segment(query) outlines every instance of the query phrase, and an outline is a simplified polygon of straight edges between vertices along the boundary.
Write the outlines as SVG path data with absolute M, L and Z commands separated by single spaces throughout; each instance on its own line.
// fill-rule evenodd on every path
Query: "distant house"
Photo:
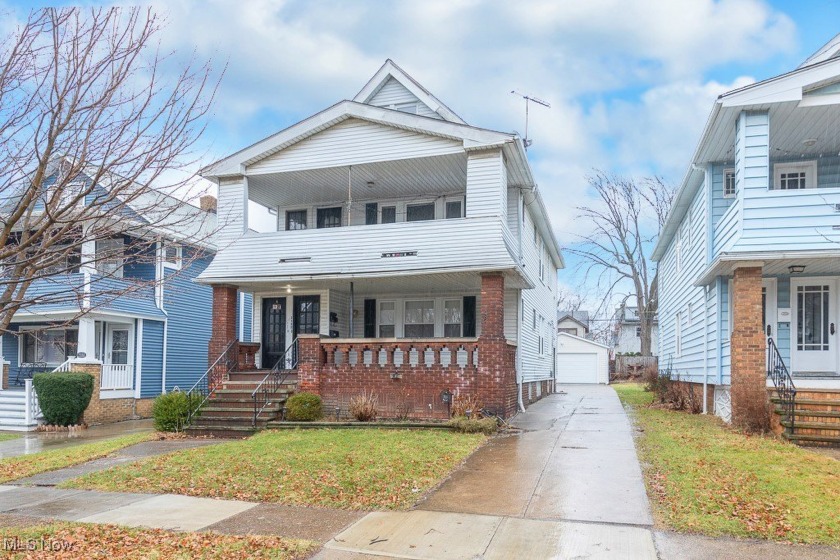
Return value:
M 380 395 L 381 413 L 439 417 L 447 414 L 446 393 L 473 394 L 489 408 L 504 416 L 554 390 L 557 272 L 564 264 L 540 192 L 537 188 L 520 136 L 471 126 L 389 59 L 357 94 L 204 168 L 200 174 L 219 185 L 220 251 L 197 281 L 214 289 L 212 360 L 230 343 L 258 346 L 256 383 L 271 370 L 286 370 L 298 389 L 320 393 L 330 412 L 346 413 L 349 400 L 367 389 Z M 252 334 L 240 336 L 228 302 L 239 290 L 253 295 Z M 276 215 L 276 231 L 258 233 L 248 230 L 248 207 L 256 203 Z
M 614 328 L 612 342 L 612 348 L 614 355 L 625 354 L 638 354 L 641 350 L 641 330 L 638 307 L 622 305 L 616 311 L 614 318 Z M 657 356 L 659 338 L 658 319 L 654 316 L 651 332 L 651 355 Z
M 4 372 L 0 401 L 0 430 L 33 430 L 39 422 L 30 379 L 37 372 L 68 371 L 74 362 L 95 368 L 98 391 L 84 417 L 87 423 L 111 422 L 150 416 L 153 397 L 174 389 L 188 390 L 207 371 L 207 349 L 211 332 L 212 288 L 194 281 L 212 261 L 215 250 L 210 241 L 216 225 L 216 198 L 203 196 L 201 209 L 160 192 L 152 201 L 135 197 L 122 206 L 129 215 L 121 218 L 126 227 L 137 222 L 156 223 L 145 212 L 161 212 L 177 220 L 180 231 L 149 229 L 141 244 L 134 234 L 115 234 L 111 239 L 84 241 L 79 252 L 68 255 L 64 269 L 71 271 L 38 279 L 30 287 L 26 296 L 44 301 L 16 313 L 7 331 L 0 334 Z M 237 294 L 237 323 L 241 336 L 250 337 L 251 295 Z M 79 301 L 68 301 L 67 292 L 80 294 Z M 108 255 L 107 259 L 95 258 L 96 254 Z
M 571 311 L 559 311 L 557 315 L 557 333 L 564 333 L 569 334 L 583 338 L 587 338 L 590 331 L 590 323 L 589 312 L 584 310 L 575 310 Z

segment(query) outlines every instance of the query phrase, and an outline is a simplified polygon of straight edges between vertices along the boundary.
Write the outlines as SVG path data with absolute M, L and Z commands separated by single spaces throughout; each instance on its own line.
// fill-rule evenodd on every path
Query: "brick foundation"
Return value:
M 522 402 L 526 407 L 535 402 L 554 392 L 554 380 L 542 380 L 544 381 L 526 382 L 522 383 Z
M 770 428 L 769 402 L 766 387 L 766 377 L 765 336 L 762 321 L 762 267 L 743 267 L 735 270 L 732 293 L 733 319 L 733 327 L 731 337 L 731 389 L 732 423 L 734 427 L 751 432 L 767 432 Z
M 130 398 L 108 399 L 100 399 L 101 364 L 74 363 L 71 367 L 71 372 L 91 374 L 94 378 L 94 388 L 90 402 L 82 417 L 82 422 L 89 425 L 110 423 L 151 417 L 152 404 L 154 399 L 138 399 Z

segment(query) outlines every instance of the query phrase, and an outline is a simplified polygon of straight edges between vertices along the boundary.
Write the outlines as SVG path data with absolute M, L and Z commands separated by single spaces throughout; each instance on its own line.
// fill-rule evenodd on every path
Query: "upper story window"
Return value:
M 163 263 L 165 267 L 176 269 L 180 269 L 182 266 L 183 249 L 181 246 L 173 244 L 165 244 L 163 250 Z
M 410 222 L 413 221 L 435 220 L 435 205 L 432 201 L 428 203 L 412 204 L 406 205 L 406 221 Z
M 124 250 L 125 247 L 123 238 L 116 238 L 112 239 L 101 239 L 96 241 L 96 269 L 99 274 L 119 278 L 123 278 Z
M 286 211 L 286 221 L 285 228 L 287 231 L 294 230 L 302 230 L 307 229 L 307 210 L 297 210 L 295 211 Z
M 316 225 L 317 229 L 341 227 L 342 207 L 331 207 L 329 208 L 318 208 L 316 214 Z
M 392 223 L 396 223 L 396 206 L 383 206 L 381 209 L 381 223 L 386 224 Z
M 723 198 L 731 198 L 735 196 L 736 192 L 735 174 L 735 170 L 730 168 L 731 169 L 724 169 L 723 176 Z
M 459 218 L 463 217 L 463 202 L 460 200 L 450 200 L 445 203 L 445 219 Z
M 817 184 L 817 161 L 805 161 L 807 162 L 783 163 L 778 163 L 774 164 L 774 179 L 773 188 L 779 190 L 796 190 L 808 188 L 816 188 Z
M 375 203 L 367 203 L 365 206 L 365 225 L 373 225 L 377 224 L 378 216 L 378 204 L 374 202 Z
M 641 327 L 636 325 L 635 330 L 636 337 L 641 337 Z

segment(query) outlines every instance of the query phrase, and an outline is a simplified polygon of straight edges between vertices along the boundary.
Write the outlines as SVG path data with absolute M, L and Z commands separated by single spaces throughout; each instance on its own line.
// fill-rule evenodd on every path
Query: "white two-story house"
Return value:
M 219 252 L 198 280 L 215 288 L 212 356 L 238 337 L 231 301 L 237 290 L 253 294 L 252 338 L 238 342 L 258 344 L 257 365 L 264 370 L 279 367 L 295 371 L 300 389 L 320 393 L 330 411 L 365 390 L 377 393 L 383 417 L 409 408 L 413 416 L 439 416 L 446 411 L 445 393 L 477 395 L 487 407 L 505 415 L 553 390 L 557 271 L 564 263 L 520 136 L 469 125 L 389 59 L 352 100 L 342 101 L 203 169 L 201 174 L 218 185 L 220 231 L 217 241 Z M 276 217 L 276 231 L 258 233 L 249 228 L 248 208 L 257 203 Z
M 660 266 L 660 367 L 668 367 L 682 379 L 707 386 L 707 408 L 727 418 L 742 426 L 754 424 L 767 408 L 766 382 L 788 394 L 794 385 L 803 406 L 809 401 L 804 389 L 823 392 L 818 398 L 835 399 L 834 412 L 840 411 L 840 395 L 825 394 L 840 389 L 840 360 L 838 294 L 840 287 L 840 35 L 792 71 L 721 95 L 715 102 L 653 256 Z M 821 431 L 824 426 L 812 418 L 799 437 L 828 435 L 840 442 L 840 430 Z

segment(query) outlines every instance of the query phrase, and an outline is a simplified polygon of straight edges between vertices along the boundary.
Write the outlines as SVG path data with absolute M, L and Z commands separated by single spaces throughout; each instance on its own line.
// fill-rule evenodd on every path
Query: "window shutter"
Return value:
M 365 207 L 366 225 L 373 225 L 377 224 L 378 210 L 378 203 L 367 203 Z
M 364 299 L 364 338 L 376 338 L 376 299 Z
M 465 296 L 463 299 L 463 337 L 476 337 L 476 296 Z

